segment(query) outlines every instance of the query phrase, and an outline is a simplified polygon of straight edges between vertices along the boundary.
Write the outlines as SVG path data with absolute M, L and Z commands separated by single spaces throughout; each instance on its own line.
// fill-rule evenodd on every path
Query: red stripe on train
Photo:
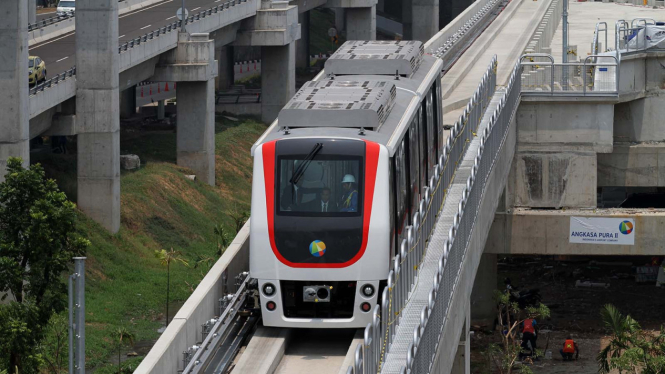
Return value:
M 277 249 L 275 241 L 274 230 L 275 188 L 275 147 L 276 141 L 272 141 L 264 144 L 262 149 L 266 202 L 267 220 L 270 244 L 273 252 L 278 259 L 284 264 L 291 267 L 300 268 L 340 268 L 350 266 L 359 260 L 363 255 L 366 250 L 367 246 L 370 222 L 378 165 L 380 146 L 376 143 L 364 140 L 366 147 L 365 184 L 363 223 L 363 238 L 360 250 L 353 258 L 346 262 L 342 263 L 321 263 L 317 264 L 305 263 L 295 263 L 290 261 L 283 257 Z

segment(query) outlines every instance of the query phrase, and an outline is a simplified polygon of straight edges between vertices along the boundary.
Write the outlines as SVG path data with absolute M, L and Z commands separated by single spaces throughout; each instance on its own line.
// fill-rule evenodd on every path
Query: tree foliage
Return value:
M 89 242 L 77 235 L 75 205 L 67 200 L 65 194 L 59 191 L 54 181 L 46 179 L 42 167 L 37 164 L 24 169 L 20 158 L 9 158 L 7 166 L 6 180 L 0 184 L 0 293 L 5 304 L 0 306 L 0 368 L 17 368 L 23 374 L 35 373 L 42 361 L 37 349 L 47 325 L 52 315 L 65 309 L 67 288 L 61 276 L 73 263 L 72 257 L 83 255 Z
M 182 255 L 182 253 L 171 248 L 169 251 L 163 249 L 160 251 L 155 251 L 155 257 L 159 259 L 161 264 L 167 266 L 167 277 L 166 300 L 166 326 L 168 326 L 169 320 L 169 313 L 170 291 L 170 267 L 171 263 L 180 263 L 186 266 L 189 266 L 188 262 Z
M 599 373 L 607 373 L 616 368 L 620 373 L 665 374 L 665 327 L 661 326 L 660 332 L 655 334 L 642 330 L 638 322 L 629 315 L 623 315 L 614 305 L 608 304 L 601 311 L 601 317 L 606 328 L 611 334 L 610 343 L 596 356 L 599 367 Z
M 130 346 L 134 344 L 135 336 L 132 332 L 130 332 L 126 327 L 122 326 L 112 332 L 112 340 L 118 352 L 118 369 L 117 373 L 119 374 L 122 372 L 121 357 L 121 352 L 122 348 L 126 346 Z
M 548 307 L 541 303 L 534 307 L 527 307 L 522 310 L 516 302 L 511 302 L 509 293 L 495 290 L 494 297 L 497 307 L 497 318 L 502 330 L 501 335 L 501 344 L 491 344 L 485 353 L 488 357 L 490 361 L 498 370 L 502 374 L 510 374 L 514 372 L 518 372 L 524 374 L 529 374 L 533 372 L 527 365 L 520 365 L 517 363 L 519 355 L 521 351 L 519 333 L 519 326 L 526 318 L 547 318 L 551 315 Z

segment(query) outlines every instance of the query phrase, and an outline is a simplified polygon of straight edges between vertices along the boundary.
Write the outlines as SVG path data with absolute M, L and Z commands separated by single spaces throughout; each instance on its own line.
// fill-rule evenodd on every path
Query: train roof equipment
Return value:
M 423 44 L 418 41 L 351 41 L 344 44 L 327 60 L 324 71 L 312 81 L 306 83 L 286 105 L 281 111 L 277 119 L 252 147 L 252 154 L 257 146 L 268 141 L 301 137 L 330 137 L 364 139 L 386 145 L 392 155 L 414 115 L 415 116 L 428 89 L 439 76 L 443 66 L 441 60 L 424 54 Z

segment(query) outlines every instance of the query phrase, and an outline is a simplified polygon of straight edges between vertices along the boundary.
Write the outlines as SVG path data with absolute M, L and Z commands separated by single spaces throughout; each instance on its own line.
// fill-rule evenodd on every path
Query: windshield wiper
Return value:
M 324 144 L 320 143 L 316 143 L 312 149 L 299 166 L 294 172 L 289 182 L 294 185 L 297 184 L 304 174 L 311 161 L 322 148 Z

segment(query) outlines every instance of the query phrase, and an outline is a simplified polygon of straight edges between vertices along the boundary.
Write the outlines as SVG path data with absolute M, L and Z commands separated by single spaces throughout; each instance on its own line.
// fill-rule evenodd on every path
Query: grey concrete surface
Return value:
M 136 114 L 137 103 L 136 90 L 136 86 L 134 86 L 124 90 L 120 93 L 120 118 L 128 118 Z
M 494 300 L 494 292 L 497 288 L 497 255 L 488 253 L 483 253 L 478 267 L 473 285 L 470 302 L 470 317 L 473 322 L 477 320 L 484 321 L 493 322 L 496 315 L 496 304 Z
M 262 97 L 262 122 L 270 123 L 276 119 L 281 109 L 290 99 L 295 93 L 295 45 L 292 43 L 284 46 L 270 46 L 262 47 L 262 68 L 261 73 L 262 77 L 261 81 Z
M 624 186 L 631 187 L 661 187 L 665 186 L 665 143 L 661 142 L 647 142 L 643 143 L 623 142 L 615 142 L 613 152 L 609 154 L 598 154 L 597 162 L 598 168 L 598 187 Z
M 665 129 L 662 125 L 665 117 L 665 105 L 662 104 L 665 100 L 665 91 L 654 92 L 653 95 L 635 100 L 618 104 L 614 106 L 614 140 L 620 142 L 642 142 L 665 141 Z
M 355 334 L 349 346 L 343 361 L 339 369 L 338 374 L 347 374 L 347 370 L 349 366 L 353 366 L 354 362 L 355 354 L 358 344 L 363 344 L 364 340 L 364 329 L 358 329 Z
M 376 40 L 376 6 L 370 6 L 372 7 L 346 8 L 346 30 L 347 40 Z
M 28 4 L 28 23 L 32 24 L 36 23 L 37 15 L 37 0 L 27 0 Z
M 117 52 L 118 40 L 118 2 L 114 0 L 78 0 L 77 5 L 76 25 L 77 24 L 76 42 L 78 49 L 76 56 L 77 75 L 76 96 L 76 118 L 78 138 L 77 143 L 78 207 L 110 232 L 115 233 L 120 229 L 120 173 L 119 158 L 120 154 L 119 123 L 119 60 Z
M 2 3 L 5 20 L 0 26 L 0 38 L 3 52 L 0 56 L 0 101 L 3 107 L 3 114 L 0 118 L 0 182 L 4 181 L 4 176 L 6 172 L 6 163 L 9 157 L 18 156 L 22 158 L 25 166 L 29 163 L 29 122 L 28 97 L 28 48 L 27 31 L 28 7 L 26 2 L 22 0 L 9 0 Z
M 467 313 L 464 321 L 464 325 L 460 337 L 456 352 L 455 358 L 450 373 L 453 374 L 471 374 L 471 360 L 470 348 L 471 344 L 470 335 L 470 324 L 469 307 L 466 308 Z
M 486 66 L 494 55 L 498 57 L 497 80 L 497 85 L 504 85 L 509 78 L 515 63 L 521 55 L 529 40 L 531 35 L 538 25 L 552 0 L 539 1 L 521 0 L 513 0 L 476 40 L 473 44 L 448 71 L 442 80 L 444 124 L 454 124 L 476 89 L 479 82 L 485 72 Z M 440 39 L 439 34 L 436 39 Z
M 277 374 L 338 374 L 352 343 L 356 330 L 350 329 L 293 329 L 291 339 L 278 366 L 273 373 Z
M 597 177 L 596 173 L 597 165 L 597 154 L 593 152 L 556 152 L 555 150 L 538 152 L 520 151 L 518 146 L 518 151 L 515 156 L 511 178 L 515 186 L 513 193 L 515 206 L 526 207 L 555 208 L 567 208 L 571 207 L 586 208 L 592 208 L 597 205 L 596 198 Z
M 665 254 L 662 244 L 663 230 L 665 223 L 665 213 L 661 210 L 630 209 L 618 208 L 589 210 L 585 209 L 547 210 L 516 208 L 510 213 L 497 213 L 487 242 L 486 253 L 505 254 L 571 255 L 650 255 L 661 256 Z M 609 245 L 569 243 L 570 216 L 581 217 L 622 217 L 635 219 L 635 245 Z
M 155 71 L 154 80 L 159 81 L 177 82 L 177 112 L 178 116 L 177 125 L 177 165 L 192 169 L 199 179 L 210 185 L 215 185 L 215 161 L 214 122 L 215 108 L 214 79 L 217 75 L 218 64 L 214 59 L 214 41 L 210 39 L 208 34 L 189 34 L 185 32 L 179 32 L 177 48 L 163 55 Z
M 298 21 L 300 25 L 301 34 L 301 38 L 296 42 L 296 67 L 301 68 L 310 68 L 310 12 L 301 12 L 298 16 Z
M 218 75 L 215 80 L 216 86 L 216 90 L 222 90 L 227 89 L 234 84 L 234 57 L 233 46 L 224 46 L 215 50 L 215 58 L 218 63 Z
M 215 127 L 214 115 L 215 111 L 214 102 L 214 81 L 205 82 L 179 82 L 177 93 L 177 109 L 178 113 L 177 128 L 177 164 L 193 170 L 199 179 L 210 185 L 215 185 L 215 140 L 214 131 Z
M 226 279 L 234 279 L 239 273 L 249 270 L 249 232 L 250 222 L 247 221 L 222 256 L 213 266 L 174 317 L 172 321 L 134 372 L 134 374 L 177 374 L 182 365 L 182 352 L 199 341 L 201 324 L 218 314 L 218 301 L 226 292 L 223 288 Z
M 440 30 L 439 25 L 439 0 L 412 0 L 412 29 L 413 39 L 425 42 L 433 36 Z
M 290 329 L 282 329 L 270 327 L 259 327 L 254 334 L 235 367 L 230 374 L 244 374 L 248 373 L 259 374 L 271 374 L 276 373 L 276 370 L 284 356 L 287 344 L 294 332 Z

